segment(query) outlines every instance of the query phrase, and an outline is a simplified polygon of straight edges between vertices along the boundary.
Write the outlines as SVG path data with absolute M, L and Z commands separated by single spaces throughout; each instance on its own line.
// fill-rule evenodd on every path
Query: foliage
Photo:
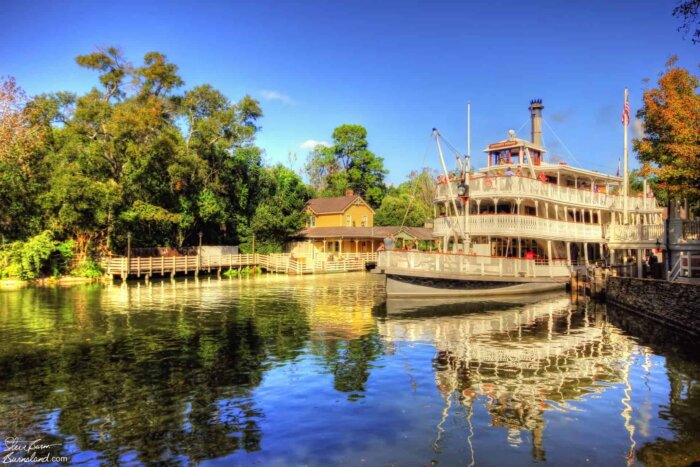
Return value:
M 184 83 L 178 74 L 178 67 L 159 52 L 147 52 L 141 64 L 133 64 L 117 47 L 106 47 L 76 58 L 77 65 L 97 72 L 98 85 L 83 95 L 58 92 L 28 98 L 12 78 L 0 80 L 0 235 L 9 241 L 22 240 L 50 229 L 58 240 L 73 240 L 75 254 L 84 258 L 88 253 L 125 252 L 127 231 L 132 233 L 132 246 L 181 246 L 198 242 L 198 232 L 204 233 L 204 243 L 251 244 L 253 235 L 258 235 L 260 246 L 277 252 L 287 234 L 301 227 L 303 206 L 311 192 L 294 173 L 279 167 L 266 168 L 262 162 L 262 150 L 254 145 L 262 110 L 258 102 L 247 96 L 235 102 L 207 83 L 182 90 Z
M 281 252 L 285 241 L 289 236 L 303 227 L 305 221 L 304 206 L 313 194 L 297 174 L 281 165 L 277 165 L 269 170 L 266 174 L 262 184 L 264 192 L 264 196 L 258 205 L 251 221 L 251 231 L 257 238 L 256 252 L 263 253 Z
M 93 259 L 89 258 L 79 263 L 77 267 L 71 271 L 71 275 L 79 277 L 96 279 L 101 277 L 104 275 L 104 271 L 102 267 L 96 262 Z
M 432 218 L 432 202 L 435 191 L 435 177 L 430 169 L 425 169 L 420 172 L 412 172 L 409 176 L 409 180 L 390 190 L 383 200 L 381 206 L 377 209 L 374 220 L 376 225 L 401 225 L 417 227 L 421 227 Z
M 229 278 L 234 277 L 238 277 L 239 275 L 239 273 L 237 269 L 234 269 L 232 268 L 227 270 L 222 273 L 223 276 Z
M 335 157 L 334 151 L 332 147 L 321 145 L 317 145 L 309 154 L 306 166 L 304 170 L 309 178 L 310 183 L 316 192 L 320 193 L 328 188 L 329 184 L 329 178 L 340 172 L 340 167 Z
M 700 196 L 700 93 L 698 95 L 699 79 L 686 70 L 675 66 L 676 56 L 667 62 L 667 69 L 658 82 L 658 88 L 649 89 L 644 92 L 644 104 L 636 116 L 643 121 L 645 136 L 632 142 L 643 165 L 639 175 L 656 177 L 655 184 L 658 188 L 667 192 L 669 198 L 697 200 Z
M 50 257 L 56 251 L 57 243 L 54 239 L 54 233 L 47 230 L 38 235 L 31 238 L 25 242 L 17 241 L 9 245 L 3 254 L 3 276 L 10 277 L 16 276 L 23 280 L 33 280 L 43 273 L 47 273 Z
M 692 33 L 691 39 L 693 43 L 700 43 L 700 0 L 685 0 L 673 9 L 672 16 L 681 17 L 684 23 L 679 27 L 679 31 L 682 30 Z
M 39 215 L 36 203 L 36 195 L 44 184 L 40 153 L 45 141 L 45 128 L 32 124 L 33 110 L 26 105 L 30 100 L 12 77 L 6 79 L 0 78 L 0 234 L 11 239 L 25 238 L 38 232 Z
M 371 205 L 375 208 L 379 206 L 386 192 L 384 176 L 388 173 L 383 164 L 383 158 L 377 156 L 368 150 L 367 131 L 362 125 L 345 124 L 336 128 L 333 133 L 333 145 L 329 147 L 318 146 L 310 153 L 305 169 L 313 187 L 317 190 L 320 196 L 343 196 L 348 187 L 360 195 Z

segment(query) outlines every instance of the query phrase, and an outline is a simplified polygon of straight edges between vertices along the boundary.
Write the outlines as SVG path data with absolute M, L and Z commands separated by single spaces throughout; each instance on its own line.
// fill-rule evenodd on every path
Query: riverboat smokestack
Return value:
M 542 111 L 544 107 L 541 99 L 536 99 L 531 101 L 529 108 L 531 112 L 531 140 L 532 144 L 538 147 L 542 147 Z

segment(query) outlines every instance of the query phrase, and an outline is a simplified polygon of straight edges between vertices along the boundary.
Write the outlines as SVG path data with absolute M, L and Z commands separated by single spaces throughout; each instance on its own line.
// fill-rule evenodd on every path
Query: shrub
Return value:
M 224 271 L 222 275 L 225 277 L 231 278 L 232 277 L 238 277 L 239 273 L 238 274 L 238 270 L 234 269 L 229 269 L 225 271 Z
M 98 278 L 104 276 L 104 271 L 101 266 L 91 258 L 89 258 L 80 263 L 76 268 L 71 271 L 71 275 L 79 277 L 92 278 Z
M 25 242 L 19 241 L 14 242 L 6 247 L 2 255 L 2 275 L 5 277 L 18 277 L 24 280 L 32 280 L 43 274 L 48 272 L 50 264 L 50 259 L 56 248 L 57 243 L 53 238 L 53 232 L 47 230 L 38 235 L 31 238 Z

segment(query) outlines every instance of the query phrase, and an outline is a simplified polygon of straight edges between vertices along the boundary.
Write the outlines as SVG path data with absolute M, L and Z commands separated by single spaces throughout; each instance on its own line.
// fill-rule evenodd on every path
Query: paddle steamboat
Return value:
M 484 151 L 487 157 L 487 165 L 476 171 L 470 170 L 470 157 L 458 158 L 459 170 L 449 173 L 445 165 L 439 132 L 434 131 L 443 169 L 438 181 L 434 205 L 433 235 L 439 248 L 433 252 L 386 250 L 380 254 L 378 266 L 386 274 L 388 296 L 487 296 L 543 292 L 564 287 L 575 267 L 601 262 L 611 265 L 626 264 L 641 271 L 644 259 L 649 252 L 659 248 L 664 241 L 662 210 L 646 191 L 636 196 L 628 196 L 626 176 L 610 175 L 561 163 L 544 162 L 545 150 L 542 143 L 542 100 L 533 100 L 529 107 L 531 115 L 531 140 L 523 140 L 510 129 L 507 139 L 490 144 Z

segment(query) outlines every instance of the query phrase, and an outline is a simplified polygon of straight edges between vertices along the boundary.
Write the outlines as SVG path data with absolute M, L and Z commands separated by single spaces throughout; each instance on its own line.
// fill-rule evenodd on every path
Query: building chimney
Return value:
M 531 112 L 531 140 L 532 144 L 538 147 L 542 147 L 542 111 L 544 107 L 541 99 L 536 99 L 531 101 L 529 108 Z
M 345 195 L 346 197 L 350 197 L 354 195 L 354 193 L 353 189 L 348 188 L 347 190 L 346 188 Z

